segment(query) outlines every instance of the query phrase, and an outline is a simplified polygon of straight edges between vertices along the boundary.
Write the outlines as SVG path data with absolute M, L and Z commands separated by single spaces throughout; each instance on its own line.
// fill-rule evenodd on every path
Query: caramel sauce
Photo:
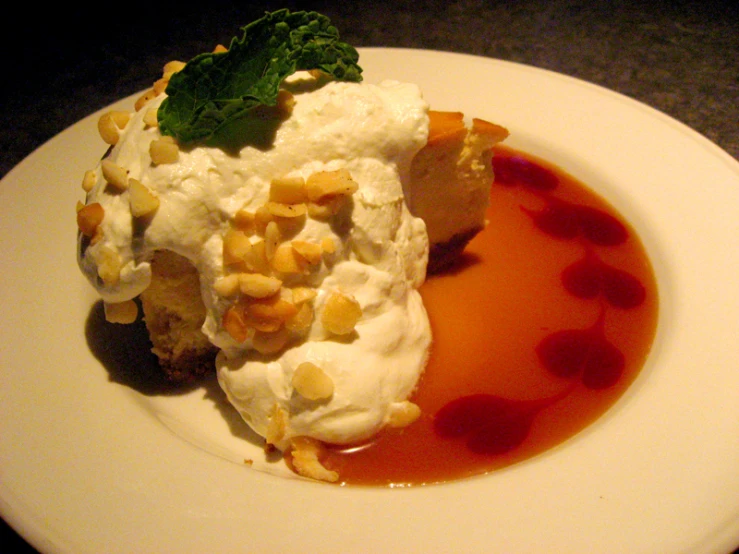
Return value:
M 658 308 L 657 286 L 642 244 L 629 224 L 593 191 L 549 162 L 499 146 L 494 157 L 496 177 L 488 213 L 489 226 L 470 243 L 457 266 L 443 274 L 430 277 L 420 290 L 432 324 L 434 340 L 429 363 L 412 400 L 422 408 L 422 418 L 402 430 L 385 430 L 370 444 L 327 451 L 322 463 L 340 473 L 342 485 L 410 486 L 437 483 L 487 473 L 527 459 L 562 443 L 595 421 L 614 404 L 634 380 L 646 360 L 655 334 Z

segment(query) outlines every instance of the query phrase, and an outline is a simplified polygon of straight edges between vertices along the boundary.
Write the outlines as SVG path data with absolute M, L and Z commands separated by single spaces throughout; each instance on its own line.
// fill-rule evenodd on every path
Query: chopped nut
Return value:
M 311 288 L 307 287 L 295 287 L 291 289 L 292 293 L 292 300 L 294 304 L 298 305 L 313 300 L 317 294 L 315 290 Z
M 163 75 L 171 74 L 175 73 L 181 70 L 185 67 L 186 63 L 178 60 L 173 60 L 166 63 L 163 68 Z
M 90 245 L 94 245 L 101 241 L 104 237 L 104 234 L 102 226 L 98 226 L 90 240 Z
M 328 254 L 332 254 L 336 252 L 336 246 L 335 242 L 332 237 L 326 236 L 321 239 L 321 247 L 323 251 Z
M 153 140 L 150 144 L 149 153 L 153 164 L 157 165 L 175 163 L 179 157 L 179 148 L 175 141 L 171 140 L 171 137 L 163 137 L 160 139 Z
M 304 216 L 307 212 L 306 205 L 301 203 L 297 204 L 288 204 L 276 202 L 267 202 L 264 207 L 272 216 L 284 218 L 295 218 Z
M 136 321 L 138 314 L 138 307 L 133 300 L 130 300 L 118 303 L 104 303 L 105 320 L 111 323 L 126 324 L 130 324 Z
M 270 201 L 287 204 L 303 204 L 307 199 L 305 188 L 305 180 L 301 177 L 283 177 L 271 181 L 270 186 L 269 197 Z
M 304 303 L 299 306 L 298 312 L 292 317 L 285 322 L 285 326 L 289 331 L 298 332 L 302 332 L 308 330 L 313 322 L 314 314 L 312 306 L 308 303 Z
M 92 203 L 82 207 L 82 208 L 77 211 L 77 224 L 80 231 L 85 235 L 91 237 L 94 235 L 98 227 L 102 222 L 104 218 L 104 209 L 100 203 Z
M 287 218 L 275 216 L 275 222 L 279 227 L 282 239 L 284 240 L 288 237 L 293 237 L 299 234 L 304 227 L 306 222 L 305 214 L 300 216 Z
M 224 46 L 220 44 L 219 44 L 214 48 L 213 53 L 223 53 L 228 51 L 228 49 Z
M 255 226 L 257 233 L 263 236 L 266 230 L 267 225 L 274 220 L 272 215 L 265 206 L 261 206 L 255 211 L 254 218 Z
M 256 273 L 244 273 L 239 275 L 239 287 L 241 292 L 246 295 L 255 298 L 266 298 L 275 295 L 280 289 L 283 283 L 279 279 Z
M 314 439 L 307 437 L 297 437 L 291 440 L 291 452 L 292 464 L 298 474 L 313 479 L 329 482 L 336 482 L 339 478 L 339 474 L 334 471 L 326 469 L 319 461 L 319 455 L 322 449 L 319 443 Z
M 118 142 L 119 136 L 119 131 L 110 117 L 109 114 L 103 114 L 98 121 L 98 131 L 103 141 L 107 144 L 114 145 Z
M 274 221 L 270 221 L 267 225 L 264 233 L 265 253 L 268 261 L 273 259 L 276 250 L 281 240 L 281 234 L 278 226 Z
M 295 370 L 291 383 L 297 393 L 309 400 L 324 400 L 329 398 L 333 395 L 334 389 L 334 383 L 330 376 L 321 368 L 310 362 L 302 362 Z
M 278 352 L 284 348 L 289 339 L 289 332 L 283 327 L 281 327 L 273 332 L 267 332 L 256 330 L 252 339 L 252 344 L 255 350 L 264 355 L 273 354 Z
M 236 342 L 242 343 L 249 337 L 249 327 L 246 323 L 242 311 L 236 306 L 230 306 L 224 314 L 222 322 L 223 327 L 227 332 Z
M 291 245 L 295 252 L 306 261 L 309 265 L 315 265 L 321 263 L 323 250 L 320 244 L 318 244 L 300 240 L 292 240 Z
M 116 189 L 120 191 L 125 191 L 128 187 L 128 174 L 125 169 L 109 160 L 105 159 L 101 163 L 102 172 L 103 176 L 108 183 Z
M 103 141 L 108 144 L 113 145 L 117 143 L 119 138 L 120 132 L 127 124 L 130 119 L 131 115 L 129 112 L 121 111 L 109 111 L 102 115 L 98 121 L 98 130 Z
M 240 291 L 239 274 L 232 274 L 219 278 L 213 285 L 215 292 L 222 297 L 231 297 L 236 295 Z
M 158 95 L 164 92 L 169 82 L 169 79 L 163 77 L 154 82 L 153 86 L 153 90 L 156 95 Z
M 233 226 L 247 234 L 253 234 L 256 230 L 254 213 L 242 208 L 241 210 L 237 211 L 233 219 Z
M 95 172 L 91 170 L 89 170 L 84 173 L 82 184 L 82 187 L 85 192 L 90 192 L 96 183 L 97 179 Z
M 158 197 L 151 190 L 136 179 L 131 178 L 129 181 L 129 201 L 131 213 L 134 217 L 143 217 L 151 215 L 159 208 L 160 202 Z
M 338 196 L 349 196 L 358 190 L 358 184 L 352 179 L 348 170 L 344 169 L 333 171 L 324 171 L 313 173 L 306 181 L 305 189 L 309 200 L 315 202 L 319 202 L 327 197 Z
M 305 273 L 307 265 L 305 261 L 293 248 L 291 244 L 283 243 L 277 247 L 271 260 L 271 265 L 274 270 L 280 273 L 286 274 Z
M 179 61 L 174 60 L 169 62 L 164 65 L 163 70 L 162 78 L 154 84 L 154 89 L 158 91 L 160 87 L 162 92 L 163 92 L 171 77 L 176 73 L 182 70 L 186 66 L 185 62 Z
M 150 89 L 142 94 L 136 101 L 134 106 L 136 111 L 140 111 L 146 104 L 157 96 L 153 89 Z
M 120 271 L 122 266 L 119 254 L 111 248 L 103 245 L 98 251 L 96 258 L 98 266 L 98 275 L 106 286 L 114 286 L 119 282 L 120 276 Z
M 244 313 L 246 327 L 254 330 L 254 332 L 258 331 L 264 333 L 272 333 L 277 331 L 283 327 L 283 322 L 279 319 L 259 318 L 255 316 L 249 316 Z
M 324 328 L 331 333 L 338 335 L 346 335 L 351 333 L 354 329 L 356 324 L 362 316 L 362 310 L 357 301 L 353 297 L 337 292 L 333 292 L 328 298 L 324 306 L 321 318 L 321 322 Z
M 266 332 L 272 332 L 278 329 L 298 312 L 298 308 L 292 303 L 276 295 L 272 297 L 267 297 L 263 299 L 253 299 L 243 305 L 246 323 L 258 330 Z
M 275 403 L 271 414 L 269 420 L 268 426 L 265 434 L 265 438 L 268 444 L 277 444 L 284 438 L 288 416 L 287 412 L 276 403 Z
M 266 245 L 264 240 L 257 240 L 252 244 L 250 253 L 246 257 L 246 263 L 248 268 L 252 271 L 267 275 L 271 273 L 271 268 L 266 253 Z
M 404 427 L 411 424 L 419 418 L 421 414 L 421 411 L 418 405 L 409 401 L 404 401 L 396 408 L 391 411 L 387 422 L 388 426 L 396 428 Z
M 124 111 L 114 110 L 109 113 L 114 122 L 119 129 L 123 130 L 130 120 L 132 115 L 132 113 L 128 111 Z
M 149 127 L 158 127 L 158 108 L 148 108 L 143 118 L 144 123 Z
M 252 249 L 252 245 L 249 239 L 243 231 L 236 229 L 229 229 L 224 236 L 223 245 L 223 261 L 224 267 L 239 266 L 245 266 L 247 256 L 248 258 Z

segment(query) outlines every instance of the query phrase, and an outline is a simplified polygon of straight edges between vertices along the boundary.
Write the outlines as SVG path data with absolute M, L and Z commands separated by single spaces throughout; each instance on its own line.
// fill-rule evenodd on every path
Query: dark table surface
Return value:
M 660 110 L 697 130 L 739 160 L 739 4 L 736 0 L 674 1 L 665 0 L 619 1 L 600 0 L 440 1 L 378 0 L 363 2 L 224 2 L 213 0 L 196 6 L 181 4 L 102 3 L 94 9 L 77 8 L 69 2 L 42 9 L 37 4 L 18 5 L 21 12 L 5 21 L 10 30 L 2 35 L 6 79 L 0 90 L 0 177 L 39 146 L 78 120 L 116 100 L 149 87 L 167 60 L 186 59 L 219 43 L 227 44 L 240 26 L 260 16 L 264 11 L 284 7 L 316 10 L 329 16 L 340 31 L 343 39 L 357 46 L 394 46 L 461 52 L 518 62 L 563 73 L 613 89 Z M 36 551 L 0 520 L 0 551 L 32 552 Z

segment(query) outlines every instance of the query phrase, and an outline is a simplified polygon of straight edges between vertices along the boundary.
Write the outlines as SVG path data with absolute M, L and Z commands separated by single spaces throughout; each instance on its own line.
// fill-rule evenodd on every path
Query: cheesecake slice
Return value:
M 206 310 L 202 300 L 199 275 L 196 269 L 188 259 L 169 250 L 158 250 L 151 261 L 152 275 L 150 286 L 140 295 L 143 314 L 153 351 L 158 357 L 160 366 L 169 379 L 176 382 L 187 381 L 212 373 L 217 349 L 201 330 L 206 316 Z
M 508 137 L 508 132 L 504 127 L 475 118 L 468 128 L 461 112 L 429 111 L 430 124 L 427 144 L 415 157 L 412 163 L 409 188 L 406 192 L 406 200 L 412 214 L 423 219 L 426 223 L 430 246 L 428 273 L 437 273 L 451 266 L 471 239 L 485 227 L 491 187 L 493 181 L 492 156 L 491 147 Z

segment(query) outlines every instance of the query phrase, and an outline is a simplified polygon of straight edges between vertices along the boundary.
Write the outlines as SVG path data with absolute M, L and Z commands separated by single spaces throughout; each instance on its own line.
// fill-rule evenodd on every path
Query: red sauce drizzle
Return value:
M 421 290 L 435 332 L 431 360 L 413 399 L 425 415 L 405 429 L 383 431 L 372 443 L 348 448 L 329 448 L 323 461 L 327 467 L 340 471 L 343 484 L 407 486 L 440 482 L 486 473 L 529 458 L 563 442 L 596 420 L 616 401 L 637 375 L 649 353 L 657 322 L 657 291 L 650 265 L 638 238 L 622 217 L 592 191 L 552 164 L 501 146 L 494 155 L 495 180 L 488 215 L 491 225 L 471 242 L 459 265 L 443 275 L 431 277 Z

